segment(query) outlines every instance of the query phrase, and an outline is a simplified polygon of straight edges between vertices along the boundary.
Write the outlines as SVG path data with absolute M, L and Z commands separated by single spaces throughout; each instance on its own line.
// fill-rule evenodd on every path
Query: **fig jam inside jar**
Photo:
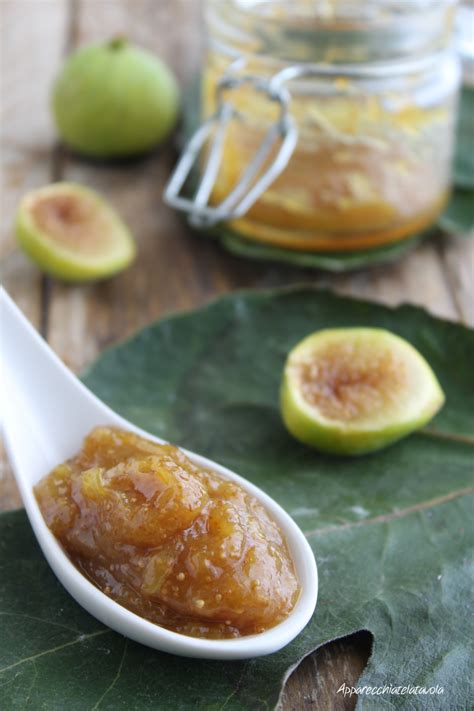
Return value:
M 218 84 L 233 66 L 235 75 L 269 79 L 285 69 L 296 66 L 301 74 L 285 85 L 290 93 L 289 112 L 298 130 L 297 143 L 285 168 L 243 215 L 227 217 L 226 224 L 243 238 L 294 250 L 315 251 L 349 251 L 392 243 L 425 230 L 441 212 L 449 196 L 460 73 L 458 58 L 450 46 L 455 7 L 451 0 L 415 0 L 403 3 L 387 0 L 380 2 L 280 0 L 208 0 L 206 10 L 208 45 L 202 80 L 202 120 L 214 114 L 221 93 L 230 101 L 237 115 L 227 124 L 219 169 L 210 197 L 210 205 L 217 205 L 230 194 L 255 156 L 270 125 L 278 120 L 278 105 L 250 82 L 219 93 Z M 262 168 L 268 167 L 277 148 Z

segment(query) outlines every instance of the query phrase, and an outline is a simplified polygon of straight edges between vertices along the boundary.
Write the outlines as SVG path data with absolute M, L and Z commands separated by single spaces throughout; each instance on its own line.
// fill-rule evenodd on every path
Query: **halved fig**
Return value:
M 285 366 L 281 390 L 281 410 L 286 427 L 298 440 L 322 451 L 338 454 L 353 455 L 377 450 L 399 439 L 427 423 L 443 405 L 445 398 L 436 376 L 422 355 L 407 341 L 386 330 L 371 328 L 349 328 L 318 331 L 303 340 L 290 352 Z
M 108 277 L 124 269 L 135 257 L 135 245 L 129 230 L 111 206 L 95 192 L 83 186 L 65 182 L 59 182 L 30 192 L 24 196 L 19 206 L 16 219 L 16 233 L 19 243 L 27 254 L 45 272 L 66 281 L 85 281 Z

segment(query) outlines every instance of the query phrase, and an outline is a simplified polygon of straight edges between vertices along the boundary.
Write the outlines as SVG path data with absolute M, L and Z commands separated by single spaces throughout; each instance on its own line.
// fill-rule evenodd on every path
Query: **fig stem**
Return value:
M 109 49 L 113 50 L 117 50 L 122 48 L 126 45 L 128 41 L 126 36 L 124 35 L 118 35 L 113 38 L 112 38 L 108 44 Z

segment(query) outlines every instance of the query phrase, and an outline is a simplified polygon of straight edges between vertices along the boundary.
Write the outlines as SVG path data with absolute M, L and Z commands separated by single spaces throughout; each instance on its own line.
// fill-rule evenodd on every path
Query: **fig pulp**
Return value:
M 339 454 L 360 454 L 380 449 L 426 424 L 443 405 L 444 395 L 434 373 L 422 355 L 405 340 L 385 330 L 372 328 L 351 328 L 318 331 L 301 341 L 290 353 L 286 362 L 281 390 L 281 409 L 286 428 L 300 441 L 323 451 Z
M 96 193 L 82 186 L 70 183 L 56 183 L 24 195 L 18 210 L 16 221 L 16 232 L 19 243 L 32 260 L 46 273 L 67 281 L 84 281 L 108 277 L 124 269 L 135 257 L 134 242 L 126 226 L 114 210 Z

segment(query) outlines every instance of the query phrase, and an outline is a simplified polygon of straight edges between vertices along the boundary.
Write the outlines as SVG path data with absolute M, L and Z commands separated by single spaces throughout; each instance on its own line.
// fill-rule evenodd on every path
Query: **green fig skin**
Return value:
M 123 158 L 146 153 L 164 140 L 175 126 L 179 108 L 179 90 L 174 76 L 164 63 L 150 53 L 129 44 L 125 39 L 118 38 L 104 45 L 89 45 L 77 51 L 68 58 L 54 85 L 52 95 L 52 111 L 58 131 L 63 141 L 74 150 L 85 156 L 104 159 Z
M 405 340 L 383 329 L 348 328 L 350 329 L 329 329 L 312 334 L 295 346 L 288 356 L 285 366 L 280 391 L 280 407 L 283 421 L 288 431 L 300 442 L 324 453 L 349 456 L 360 455 L 374 452 L 392 444 L 427 424 L 441 408 L 446 400 L 436 376 L 427 362 L 419 352 Z M 377 338 L 390 340 L 394 348 L 403 348 L 410 357 L 414 359 L 426 379 L 428 393 L 418 411 L 407 417 L 400 416 L 395 420 L 382 426 L 375 422 L 373 427 L 361 427 L 355 422 L 348 423 L 319 417 L 313 408 L 305 402 L 291 372 L 291 363 L 317 339 L 324 339 L 325 335 L 331 335 L 338 332 L 350 338 L 355 333 L 370 332 L 371 336 L 377 333 Z
M 135 243 L 128 229 L 116 212 L 103 198 L 93 191 L 80 185 L 63 182 L 53 184 L 27 193 L 21 201 L 17 210 L 15 225 L 15 231 L 18 243 L 29 258 L 46 274 L 66 282 L 88 282 L 108 278 L 124 270 L 134 260 L 136 253 Z M 69 248 L 67 244 L 63 246 L 39 228 L 32 217 L 31 207 L 35 200 L 45 197 L 65 195 L 88 200 L 105 218 L 114 237 L 114 244 L 104 251 L 99 249 L 97 254 L 82 255 L 75 250 Z

